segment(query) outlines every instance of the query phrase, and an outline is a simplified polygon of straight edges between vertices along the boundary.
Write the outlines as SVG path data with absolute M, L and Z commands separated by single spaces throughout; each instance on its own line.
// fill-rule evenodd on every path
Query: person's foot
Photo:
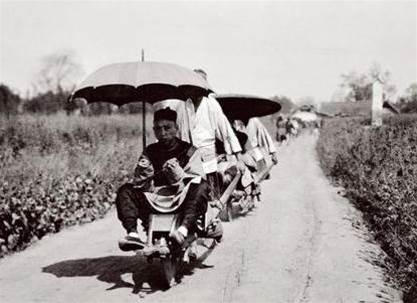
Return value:
M 146 243 L 142 240 L 140 238 L 137 232 L 130 232 L 129 234 L 122 239 L 119 240 L 119 248 L 123 251 L 129 251 L 143 249 L 146 245 Z
M 182 245 L 184 242 L 187 236 L 188 232 L 187 228 L 184 226 L 180 226 L 179 228 L 170 233 L 170 237 L 176 241 L 179 245 Z
M 197 258 L 197 244 L 194 240 L 194 242 L 192 242 L 188 250 L 188 255 L 190 262 L 194 262 Z

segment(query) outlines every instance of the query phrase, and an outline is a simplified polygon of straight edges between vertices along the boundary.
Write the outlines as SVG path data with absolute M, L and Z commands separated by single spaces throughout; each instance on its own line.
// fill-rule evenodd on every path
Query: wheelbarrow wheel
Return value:
M 161 260 L 161 261 L 163 269 L 164 279 L 164 287 L 169 288 L 173 286 L 176 279 L 178 269 L 179 265 L 178 262 L 178 258 L 172 256 L 168 256 Z

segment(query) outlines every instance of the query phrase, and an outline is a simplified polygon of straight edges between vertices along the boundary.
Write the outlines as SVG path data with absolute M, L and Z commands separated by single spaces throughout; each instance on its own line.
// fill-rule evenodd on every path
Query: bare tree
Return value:
M 410 98 L 410 99 L 414 99 L 417 100 L 417 82 L 415 82 L 411 84 L 406 90 L 406 96 Z
M 366 74 L 361 74 L 354 71 L 350 72 L 342 75 L 342 81 L 341 88 L 347 89 L 349 91 L 346 95 L 346 101 L 362 101 L 369 100 L 372 96 L 372 82 Z
M 343 98 L 346 99 L 343 101 L 364 101 L 372 99 L 372 85 L 374 81 L 378 80 L 383 84 L 384 94 L 384 99 L 390 99 L 396 92 L 396 87 L 392 84 L 391 77 L 391 73 L 387 70 L 383 70 L 381 66 L 377 63 L 373 63 L 369 69 L 366 73 L 360 73 L 353 71 L 341 75 L 342 79 L 342 82 L 339 88 L 339 92 L 345 91 Z
M 45 56 L 42 60 L 41 68 L 37 75 L 37 84 L 38 90 L 45 92 L 46 91 L 50 91 L 56 93 L 71 90 L 73 89 L 74 85 L 79 79 L 82 74 L 82 69 L 81 65 L 77 60 L 74 52 L 68 50 L 63 52 L 59 52 Z
M 387 70 L 383 70 L 380 64 L 378 63 L 373 63 L 369 70 L 369 75 L 372 80 L 372 82 L 376 80 L 380 81 L 383 85 L 384 95 L 386 99 L 390 99 L 390 97 L 394 96 L 397 90 L 394 84 L 392 84 L 391 76 L 391 72 Z

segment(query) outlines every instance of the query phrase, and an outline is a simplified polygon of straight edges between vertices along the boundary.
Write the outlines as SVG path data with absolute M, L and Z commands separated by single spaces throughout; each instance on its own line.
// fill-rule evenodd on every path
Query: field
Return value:
M 103 217 L 112 206 L 118 186 L 130 179 L 135 163 L 141 150 L 142 123 L 140 115 L 116 115 L 96 117 L 67 116 L 59 114 L 48 116 L 23 115 L 0 119 L 0 236 L 1 256 L 21 249 L 50 233 L 56 233 L 66 226 L 90 222 Z M 363 118 L 327 119 L 322 128 L 317 148 L 321 164 L 326 174 L 337 184 L 344 187 L 346 195 L 361 210 L 375 237 L 389 257 L 391 265 L 390 269 L 410 295 L 416 294 L 417 276 L 417 183 L 417 115 L 388 118 L 381 128 L 368 127 L 369 121 Z M 262 119 L 273 135 L 274 119 Z M 153 140 L 150 126 L 147 135 L 149 141 Z
M 66 226 L 93 221 L 103 216 L 111 207 L 118 186 L 129 179 L 141 149 L 142 123 L 141 117 L 136 115 L 119 115 L 95 117 L 81 117 L 59 114 L 47 116 L 19 115 L 8 119 L 0 117 L 0 200 L 0 256 L 20 249 L 50 233 L 57 232 Z
M 417 159 L 417 115 L 403 115 L 386 119 L 383 126 L 379 128 L 370 127 L 368 120 L 361 118 L 334 119 L 326 121 L 321 132 L 317 148 L 321 164 L 326 174 L 337 184 L 344 187 L 346 195 L 363 213 L 366 220 L 374 234 L 376 240 L 388 255 L 391 266 L 388 270 L 395 275 L 402 287 L 406 289 L 409 299 L 417 297 Z

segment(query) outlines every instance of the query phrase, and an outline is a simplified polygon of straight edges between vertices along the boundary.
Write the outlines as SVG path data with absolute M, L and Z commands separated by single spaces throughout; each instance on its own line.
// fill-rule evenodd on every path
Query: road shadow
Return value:
M 82 277 L 97 276 L 97 280 L 112 284 L 107 290 L 111 290 L 119 288 L 132 288 L 133 293 L 145 292 L 146 293 L 152 293 L 159 290 L 165 290 L 161 278 L 162 273 L 161 268 L 158 264 L 149 264 L 144 257 L 136 256 L 107 256 L 103 257 L 78 259 L 61 261 L 42 268 L 42 272 L 49 273 L 54 275 L 59 278 L 66 277 Z M 122 276 L 126 274 L 132 274 L 133 283 L 124 280 Z
M 91 277 L 96 276 L 99 281 L 111 284 L 107 290 L 111 290 L 121 288 L 131 288 L 133 294 L 151 294 L 158 291 L 166 291 L 167 289 L 162 278 L 163 276 L 162 267 L 156 259 L 151 265 L 143 256 L 135 255 L 133 256 L 107 256 L 95 258 L 87 258 L 61 261 L 42 268 L 42 272 L 52 274 L 58 278 L 67 277 Z M 193 274 L 195 269 L 204 269 L 214 267 L 203 263 L 212 250 L 209 249 L 196 260 L 183 266 L 181 273 L 185 276 L 189 276 Z M 133 283 L 124 280 L 123 276 L 127 274 L 132 274 Z

